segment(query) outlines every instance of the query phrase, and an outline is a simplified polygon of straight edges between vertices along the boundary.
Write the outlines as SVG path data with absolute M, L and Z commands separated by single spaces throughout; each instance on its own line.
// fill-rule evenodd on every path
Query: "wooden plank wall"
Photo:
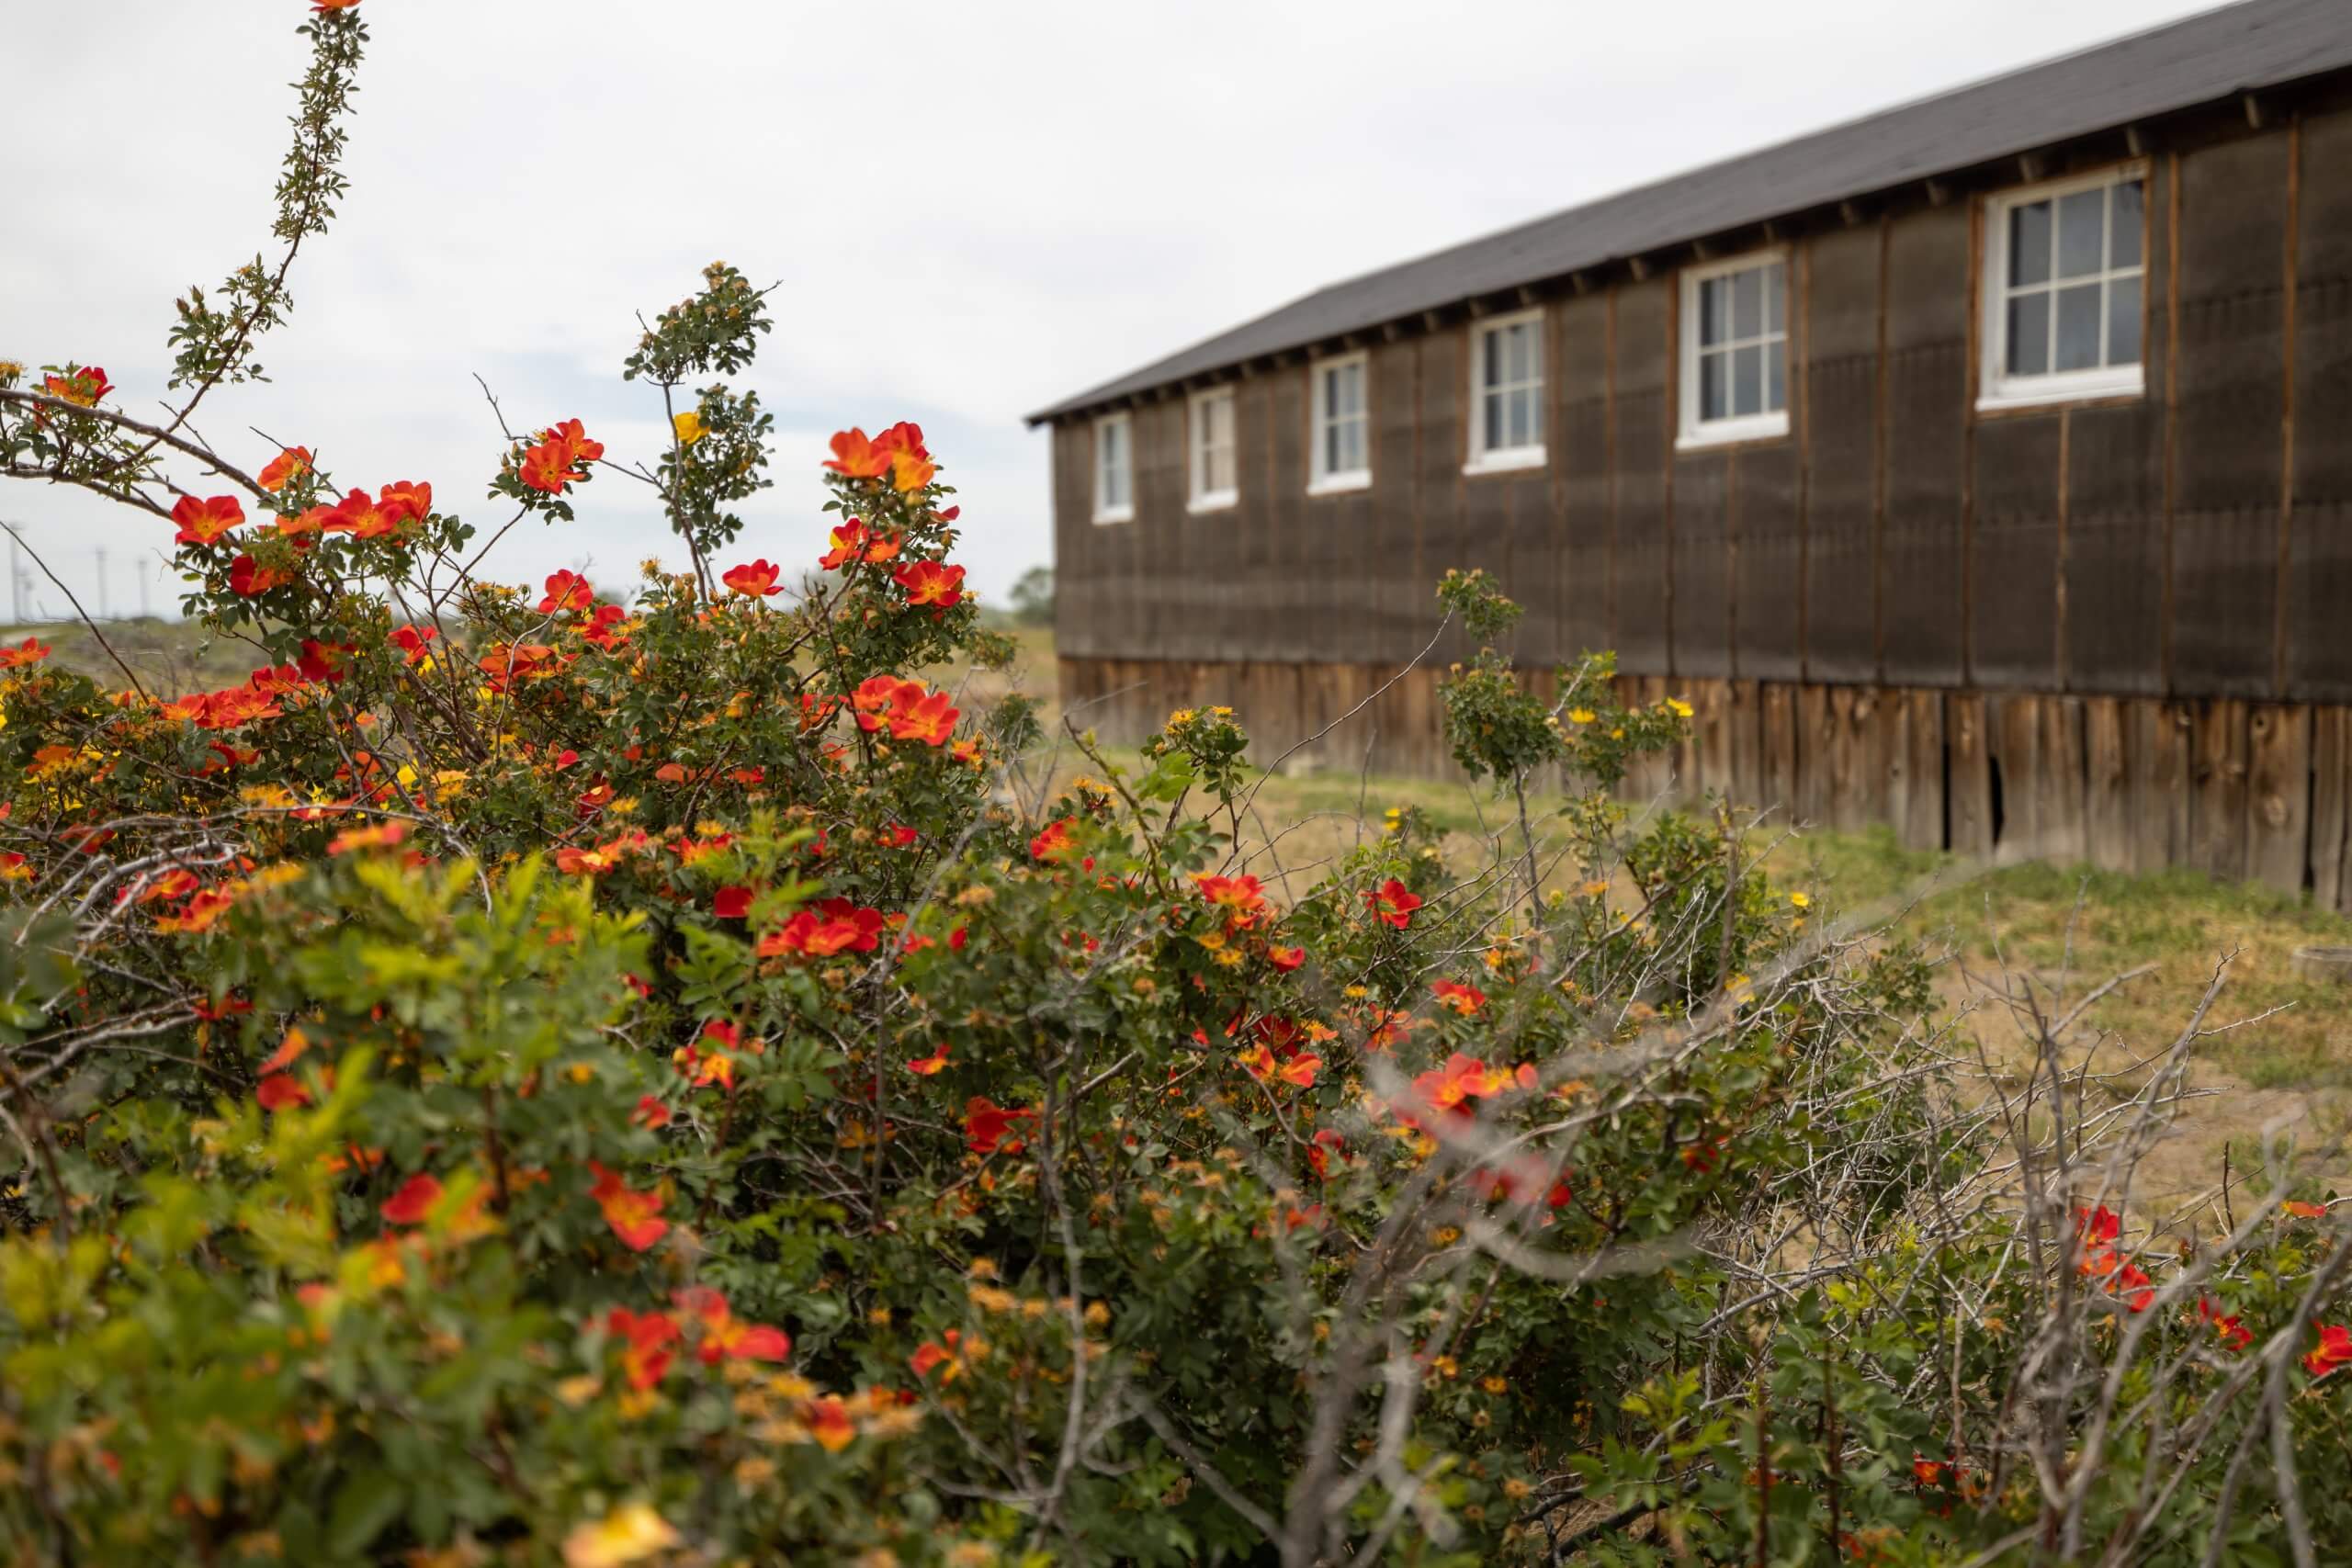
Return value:
M 2352 913 L 2352 706 L 2215 698 L 2189 701 L 2011 691 L 1994 693 L 1632 674 L 1621 677 L 1621 701 L 1645 705 L 1677 696 L 1693 707 L 1690 742 L 1637 768 L 1623 792 L 1629 800 L 1690 805 L 1718 795 L 1785 821 L 1851 830 L 1884 823 L 1908 846 L 2011 863 L 2041 858 L 2135 873 L 2187 864 L 2223 879 L 2252 879 L 2290 892 L 2308 888 L 2321 907 Z M 1061 658 L 1062 701 L 1107 740 L 1131 745 L 1159 728 L 1172 708 L 1224 703 L 1238 708 L 1258 764 L 1458 777 L 1442 738 L 1441 671 L 1435 667 L 1136 660 Z

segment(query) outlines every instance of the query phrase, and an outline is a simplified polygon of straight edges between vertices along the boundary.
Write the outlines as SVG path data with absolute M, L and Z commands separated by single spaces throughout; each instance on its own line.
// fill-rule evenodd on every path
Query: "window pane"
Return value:
M 1490 391 L 1482 397 L 1483 412 L 1483 450 L 1491 451 L 1499 449 L 1504 444 L 1504 394 Z
M 1328 475 L 1340 471 L 1340 425 L 1333 423 L 1327 423 L 1324 427 L 1320 443 L 1323 457 L 1321 474 Z
M 1513 447 L 1525 447 L 1534 445 L 1534 397 L 1531 389 L 1522 388 L 1510 394 L 1509 445 Z
M 1346 367 L 1341 375 L 1345 397 L 1344 411 L 1351 416 L 1363 412 L 1364 395 L 1364 370 L 1362 364 Z
M 2103 269 L 2106 192 L 2105 187 L 2067 195 L 2058 202 L 2058 273 L 2063 277 L 2079 277 L 2095 274 Z
M 1769 334 L 1784 333 L 1785 290 L 1785 265 L 1775 261 L 1767 267 L 1764 281 L 1765 329 Z
M 2107 306 L 2108 326 L 2107 365 L 2126 366 L 2139 363 L 2142 352 L 2142 278 L 2135 276 L 2113 280 L 2109 286 Z
M 1759 346 L 1750 345 L 1734 350 L 1733 410 L 1736 416 L 1748 416 L 1762 411 L 1762 353 Z
M 1351 420 L 1340 426 L 1340 472 L 1352 472 L 1365 468 L 1364 450 L 1364 428 L 1361 420 Z
M 1541 383 L 1544 370 L 1543 338 L 1540 321 L 1526 329 L 1526 346 L 1525 364 L 1528 379 Z
M 2008 282 L 2013 286 L 2044 282 L 2049 279 L 2052 241 L 2050 203 L 2043 201 L 2015 208 L 2009 214 L 2009 252 Z
M 1481 386 L 1491 389 L 1500 385 L 1504 379 L 1502 333 L 1491 330 L 1481 333 Z
M 2054 368 L 2060 372 L 2094 367 L 2100 365 L 2101 287 L 2095 283 L 2064 288 L 2057 292 L 2057 322 Z
M 1700 286 L 1700 343 L 1703 346 L 1724 342 L 1729 335 L 1724 314 L 1727 299 L 1727 279 L 1713 278 L 1702 281 Z
M 1718 352 L 1702 355 L 1700 362 L 1700 418 L 1703 421 L 1727 417 L 1729 410 L 1726 355 Z
M 2137 266 L 2142 263 L 2143 220 L 2143 189 L 2142 181 L 2135 179 L 2113 186 L 2110 215 L 2110 243 L 2109 265 L 2112 268 Z
M 1213 492 L 1230 491 L 1236 489 L 1234 453 L 1228 448 L 1212 452 L 1206 465 L 1206 489 Z
M 1762 332 L 1762 267 L 1746 269 L 1732 276 L 1731 334 L 1736 339 L 1758 336 Z
M 2051 294 L 2039 291 L 2010 299 L 2007 309 L 2007 372 L 2014 375 L 2034 375 L 2049 371 L 2049 349 Z
M 1781 412 L 1786 408 L 1785 381 L 1785 341 L 1774 341 L 1766 346 L 1766 393 L 1765 407 L 1768 412 Z

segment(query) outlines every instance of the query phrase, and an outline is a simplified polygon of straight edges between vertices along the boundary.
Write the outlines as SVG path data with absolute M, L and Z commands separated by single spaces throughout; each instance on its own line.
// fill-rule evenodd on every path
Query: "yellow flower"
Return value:
M 1693 716 L 1694 709 L 1688 702 L 1677 696 L 1667 699 L 1667 705 L 1677 716 L 1687 718 Z
M 1594 711 L 1584 707 L 1577 707 L 1570 710 L 1567 716 L 1571 722 L 1577 725 L 1588 725 L 1595 722 L 1597 716 Z
M 571 1532 L 563 1544 L 563 1556 L 567 1568 L 619 1568 L 679 1545 L 680 1536 L 650 1506 L 639 1502 L 622 1506 L 599 1522 L 581 1524 Z
M 673 429 L 679 444 L 690 446 L 700 440 L 707 432 L 697 411 L 689 411 L 675 414 L 673 420 Z
M 1801 909 L 1809 908 L 1811 903 L 1809 896 L 1804 892 L 1800 891 L 1790 894 L 1790 903 L 1794 907 Z

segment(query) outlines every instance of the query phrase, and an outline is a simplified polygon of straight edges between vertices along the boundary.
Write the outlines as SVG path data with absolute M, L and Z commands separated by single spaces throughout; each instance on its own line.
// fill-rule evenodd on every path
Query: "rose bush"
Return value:
M 637 462 L 552 413 L 484 458 L 500 525 L 486 538 L 424 480 L 331 473 L 301 446 L 246 462 L 196 437 L 196 404 L 251 376 L 297 252 L 329 221 L 364 26 L 349 0 L 319 7 L 280 197 L 282 260 L 182 304 L 169 423 L 122 414 L 100 368 L 0 369 L 0 457 L 15 476 L 93 489 L 173 527 L 191 616 L 255 649 L 248 682 L 190 694 L 67 673 L 31 638 L 1 659 L 0 1044 L 0 1537 L 20 1562 L 1758 1562 L 2272 1561 L 2352 1540 L 2346 1451 L 2343 1225 L 2283 1185 L 2216 1210 L 2148 1216 L 2126 1201 L 2197 1026 L 2143 1084 L 1962 1085 L 1962 1037 L 1931 1015 L 1923 954 L 1841 927 L 1758 873 L 1742 820 L 1636 819 L 1610 792 L 1631 758 L 1679 739 L 1676 710 L 1621 708 L 1604 660 L 1533 690 L 1500 648 L 1513 612 L 1483 577 L 1450 577 L 1440 596 L 1483 649 L 1445 687 L 1455 755 L 1517 812 L 1473 855 L 1403 811 L 1311 882 L 1244 840 L 1254 776 L 1233 714 L 1184 711 L 1124 764 L 1012 695 L 981 708 L 964 675 L 1010 660 L 964 586 L 954 492 L 914 424 L 832 438 L 831 523 L 737 547 L 769 459 L 770 417 L 730 387 L 769 326 L 762 293 L 725 265 L 650 325 L 623 372 L 660 396 L 670 445 Z M 568 570 L 522 589 L 482 576 L 483 558 L 514 527 L 561 527 L 601 483 L 649 486 L 686 556 L 618 600 Z M 1531 780 L 1574 781 L 1565 811 L 1531 812 Z

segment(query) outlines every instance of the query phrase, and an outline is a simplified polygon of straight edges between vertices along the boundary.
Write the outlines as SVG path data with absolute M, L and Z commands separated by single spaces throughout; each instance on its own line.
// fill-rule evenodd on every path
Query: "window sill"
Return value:
M 1982 393 L 1974 405 L 1978 412 L 1996 412 L 2097 400 L 2143 397 L 2146 382 L 2143 370 L 2135 367 L 2128 372 L 2075 373 L 1997 383 Z
M 1679 452 L 1706 449 L 1739 444 L 1784 438 L 1791 433 L 1788 416 L 1784 413 L 1712 422 L 1683 432 L 1677 440 L 1676 450 Z
M 1485 453 L 1472 458 L 1464 466 L 1463 473 L 1469 477 L 1497 473 L 1513 472 L 1543 468 L 1547 461 L 1545 447 L 1533 446 Z
M 1125 506 L 1099 511 L 1093 514 L 1092 521 L 1095 525 L 1109 525 L 1132 522 L 1135 514 L 1132 506 Z
M 1190 501 L 1187 507 L 1188 514 L 1195 515 L 1230 510 L 1238 506 L 1238 491 L 1224 491 L 1206 493 Z
M 1322 476 L 1309 483 L 1306 493 L 1311 497 L 1345 493 L 1369 489 L 1372 483 L 1372 473 L 1367 469 Z

